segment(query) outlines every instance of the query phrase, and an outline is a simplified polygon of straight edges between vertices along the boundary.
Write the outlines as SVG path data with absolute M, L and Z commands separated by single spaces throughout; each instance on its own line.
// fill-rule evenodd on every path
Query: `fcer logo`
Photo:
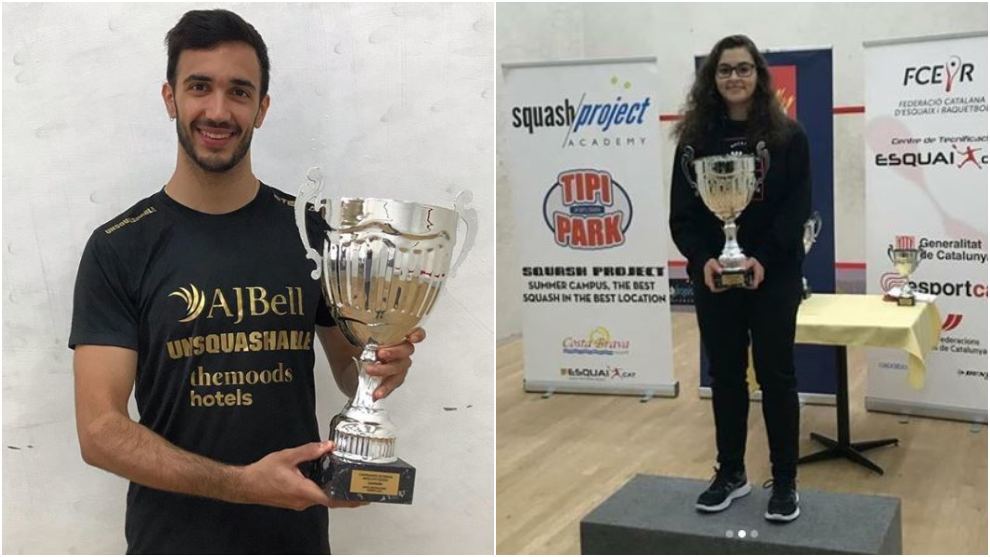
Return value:
M 972 82 L 973 78 L 974 64 L 968 62 L 964 63 L 960 57 L 955 55 L 950 57 L 946 63 L 942 64 L 911 66 L 905 68 L 902 86 L 906 86 L 910 84 L 923 85 L 944 85 L 944 92 L 950 92 L 954 83 L 967 81 Z
M 625 234 L 631 224 L 632 204 L 627 193 L 608 171 L 593 169 L 573 169 L 559 173 L 557 179 L 544 198 L 543 211 L 545 222 L 552 232 L 556 243 L 560 246 L 578 249 L 606 249 L 622 245 L 625 241 Z

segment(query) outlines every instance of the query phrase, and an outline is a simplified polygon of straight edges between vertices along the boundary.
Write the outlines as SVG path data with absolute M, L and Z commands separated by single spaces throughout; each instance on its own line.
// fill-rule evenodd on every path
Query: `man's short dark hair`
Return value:
M 175 89 L 175 75 L 179 56 L 183 50 L 194 49 L 210 49 L 221 43 L 235 41 L 244 42 L 254 48 L 261 68 L 260 98 L 264 97 L 268 91 L 270 65 L 266 44 L 255 28 L 235 13 L 221 9 L 213 10 L 197 10 L 186 12 L 178 22 L 166 35 L 165 42 L 168 51 L 167 80 L 171 87 Z

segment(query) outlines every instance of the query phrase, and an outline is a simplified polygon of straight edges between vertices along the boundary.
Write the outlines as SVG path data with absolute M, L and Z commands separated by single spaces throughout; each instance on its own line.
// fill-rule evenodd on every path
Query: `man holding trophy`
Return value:
M 757 377 L 763 394 L 762 405 L 771 454 L 773 489 L 765 516 L 767 520 L 787 522 L 799 516 L 796 476 L 799 427 L 799 410 L 793 353 L 797 309 L 802 298 L 803 229 L 810 215 L 811 186 L 808 140 L 801 126 L 788 118 L 775 98 L 766 61 L 748 36 L 736 35 L 719 40 L 697 72 L 683 118 L 674 129 L 678 139 L 671 184 L 670 226 L 673 240 L 688 262 L 702 343 L 710 364 L 712 401 L 715 418 L 718 466 L 711 486 L 698 497 L 696 508 L 704 513 L 726 510 L 733 500 L 750 492 L 744 464 L 749 398 L 746 376 L 750 343 Z
M 69 347 L 74 349 L 77 431 L 84 461 L 129 479 L 125 530 L 129 553 L 329 553 L 327 507 L 352 507 L 365 503 L 335 499 L 303 473 L 334 448 L 332 442 L 321 442 L 316 413 L 313 339 L 320 339 L 340 389 L 353 397 L 359 383 L 354 359 L 362 354 L 336 326 L 300 243 L 290 196 L 260 182 L 252 172 L 250 150 L 253 129 L 261 127 L 269 107 L 269 62 L 265 43 L 254 28 L 229 10 L 188 11 L 167 35 L 168 68 L 162 95 L 168 116 L 175 122 L 179 145 L 175 170 L 165 187 L 97 229 L 86 246 L 77 277 Z M 365 396 L 372 405 L 404 382 L 414 344 L 426 338 L 422 328 L 409 328 L 363 355 L 362 374 L 375 378 L 375 389 Z M 134 388 L 140 421 L 130 419 L 126 405 Z M 316 213 L 306 219 L 314 235 L 320 232 Z

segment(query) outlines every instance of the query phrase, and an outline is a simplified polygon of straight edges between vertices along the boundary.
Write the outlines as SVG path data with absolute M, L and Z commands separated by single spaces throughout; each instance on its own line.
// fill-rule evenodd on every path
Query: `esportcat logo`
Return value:
M 912 281 L 909 282 L 913 290 L 919 293 L 937 296 L 977 298 L 988 298 L 988 285 L 979 282 L 975 283 L 970 280 L 963 282 L 935 281 Z M 884 273 L 880 278 L 880 285 L 884 293 L 896 286 L 901 287 L 908 281 L 895 273 Z
M 259 286 L 233 287 L 230 294 L 225 294 L 223 289 L 217 288 L 209 295 L 192 283 L 188 288 L 181 287 L 167 296 L 181 298 L 186 303 L 185 316 L 177 320 L 183 324 L 198 319 L 206 311 L 205 319 L 213 319 L 216 313 L 230 319 L 235 319 L 234 324 L 240 324 L 246 316 L 254 317 L 266 315 L 270 313 L 279 316 L 291 315 L 296 316 L 305 315 L 302 287 L 286 286 L 286 294 L 270 294 L 266 288 Z M 207 307 L 208 297 L 210 302 Z

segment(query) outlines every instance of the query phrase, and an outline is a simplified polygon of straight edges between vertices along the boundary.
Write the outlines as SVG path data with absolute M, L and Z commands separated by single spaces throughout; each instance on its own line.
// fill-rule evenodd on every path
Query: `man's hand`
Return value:
M 379 348 L 376 354 L 379 363 L 367 365 L 366 370 L 369 375 L 383 378 L 382 382 L 373 394 L 374 400 L 379 400 L 386 397 L 403 383 L 411 365 L 411 357 L 415 349 L 414 344 L 421 342 L 426 338 L 426 332 L 418 327 L 407 336 L 405 342 L 389 346 Z
M 722 268 L 716 259 L 710 257 L 705 264 L 703 269 L 704 275 L 704 282 L 711 292 L 716 293 L 720 293 L 729 289 L 727 288 L 717 288 L 715 284 L 715 276 L 722 272 Z
M 751 287 L 746 287 L 750 289 L 758 289 L 763 280 L 765 271 L 761 263 L 756 259 L 752 257 L 748 257 L 744 264 L 744 268 L 748 271 L 753 270 L 753 283 Z
M 301 511 L 315 505 L 322 505 L 333 508 L 362 506 L 368 503 L 330 499 L 316 483 L 305 477 L 298 467 L 301 463 L 318 459 L 333 450 L 333 443 L 329 441 L 312 443 L 271 453 L 254 463 L 243 468 L 241 479 L 246 497 L 245 502 Z

